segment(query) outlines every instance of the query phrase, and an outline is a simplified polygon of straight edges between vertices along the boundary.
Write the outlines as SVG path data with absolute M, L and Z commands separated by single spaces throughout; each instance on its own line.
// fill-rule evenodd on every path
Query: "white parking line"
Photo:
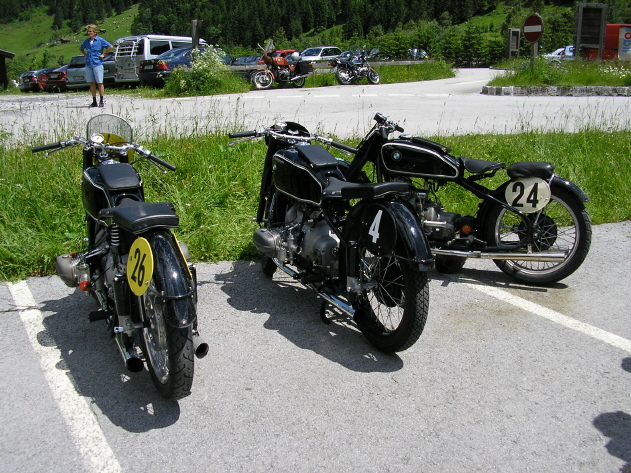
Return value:
M 513 295 L 504 290 L 498 288 L 487 286 L 470 284 L 466 283 L 467 286 L 533 314 L 534 314 L 598 340 L 625 351 L 631 353 L 631 341 L 619 336 L 572 318 L 550 309 Z
M 57 367 L 62 358 L 60 351 L 57 347 L 44 347 L 37 341 L 37 334 L 46 330 L 43 322 L 44 318 L 35 301 L 25 281 L 7 285 L 16 305 L 32 346 L 39 359 L 40 365 L 55 399 L 72 435 L 73 440 L 82 457 L 87 470 L 96 473 L 122 473 L 122 469 L 108 443 L 89 404 L 88 400 L 78 394 L 69 375 Z

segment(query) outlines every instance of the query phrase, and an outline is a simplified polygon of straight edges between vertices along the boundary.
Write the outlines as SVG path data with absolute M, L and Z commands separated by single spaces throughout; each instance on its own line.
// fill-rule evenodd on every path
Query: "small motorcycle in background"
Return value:
M 82 199 L 86 215 L 87 248 L 83 251 L 60 255 L 56 261 L 56 272 L 67 286 L 76 287 L 89 294 L 100 304 L 100 309 L 89 314 L 90 322 L 105 320 L 108 330 L 115 339 L 128 369 L 133 372 L 143 371 L 145 361 L 156 388 L 166 399 L 178 400 L 190 394 L 194 372 L 194 357 L 203 358 L 210 347 L 201 340 L 197 327 L 197 286 L 195 265 L 188 262 L 189 254 L 186 245 L 177 241 L 171 230 L 179 226 L 179 218 L 172 204 L 167 202 L 153 203 L 146 202 L 141 177 L 132 165 L 145 161 L 151 162 L 162 172 L 175 170 L 175 166 L 159 158 L 133 141 L 133 130 L 127 121 L 115 115 L 99 114 L 88 121 L 86 138 L 76 136 L 67 140 L 31 148 L 34 153 L 45 151 L 50 153 L 74 146 L 82 146 L 83 152 Z
M 428 59 L 429 57 L 426 51 L 421 49 L 415 48 L 411 48 L 413 49 L 408 49 L 408 57 L 412 60 L 421 60 Z
M 322 144 L 348 152 L 355 152 L 353 148 L 310 133 L 298 123 L 278 122 L 272 126 L 255 131 L 231 133 L 230 138 L 241 138 L 231 143 L 264 137 L 267 150 L 262 172 L 259 204 L 255 221 L 261 226 L 253 234 L 254 244 L 261 253 L 263 273 L 270 277 L 279 269 L 316 292 L 322 299 L 321 318 L 328 323 L 327 309 L 329 305 L 352 317 L 361 331 L 374 347 L 385 352 L 402 351 L 412 346 L 421 335 L 427 319 L 429 296 L 427 271 L 431 269 L 433 261 L 413 207 L 408 202 L 414 189 L 406 183 L 389 182 L 385 183 L 349 182 L 345 177 L 350 165 L 344 160 L 335 158 Z
M 352 51 L 350 55 L 336 58 L 331 64 L 337 80 L 340 85 L 348 85 L 361 79 L 366 78 L 370 84 L 378 84 L 380 81 L 380 74 L 369 64 L 368 59 L 376 57 L 379 51 L 376 47 L 369 51 L 365 49 L 356 49 Z
M 304 86 L 306 79 L 313 71 L 313 66 L 311 62 L 307 61 L 302 61 L 298 52 L 294 52 L 288 56 L 276 54 L 276 49 L 272 41 L 266 44 L 262 58 L 265 65 L 265 69 L 255 71 L 251 76 L 251 81 L 257 89 L 269 89 L 276 82 L 282 85 L 289 84 L 300 89 Z

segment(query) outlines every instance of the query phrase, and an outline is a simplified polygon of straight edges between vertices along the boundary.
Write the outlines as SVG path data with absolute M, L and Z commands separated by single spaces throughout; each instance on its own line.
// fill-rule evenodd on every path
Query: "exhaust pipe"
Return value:
M 512 253 L 508 252 L 504 253 L 498 253 L 475 251 L 463 251 L 439 249 L 433 249 L 432 252 L 436 255 L 448 255 L 469 258 L 485 259 L 504 260 L 527 261 L 546 262 L 554 262 L 559 263 L 564 261 L 567 257 L 567 252 L 563 252 L 555 253 L 551 252 L 531 253 Z
M 133 346 L 128 350 L 124 345 L 121 333 L 115 333 L 115 339 L 124 361 L 127 369 L 132 372 L 141 372 L 144 368 L 144 364 L 142 360 L 137 355 Z
M 203 358 L 208 354 L 209 350 L 209 345 L 203 340 L 199 334 L 196 330 L 193 334 L 194 335 L 193 340 L 194 355 L 199 359 Z

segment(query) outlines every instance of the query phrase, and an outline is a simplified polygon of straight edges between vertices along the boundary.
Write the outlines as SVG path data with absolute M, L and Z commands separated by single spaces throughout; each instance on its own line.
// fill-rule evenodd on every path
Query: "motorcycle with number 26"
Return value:
M 86 216 L 87 248 L 83 251 L 60 255 L 56 260 L 56 272 L 68 287 L 77 287 L 89 294 L 99 303 L 100 309 L 89 313 L 90 322 L 105 320 L 110 334 L 115 338 L 128 370 L 135 372 L 143 371 L 145 361 L 156 388 L 165 398 L 177 400 L 190 394 L 194 371 L 194 357 L 203 358 L 210 347 L 201 339 L 197 326 L 197 286 L 195 265 L 188 262 L 190 255 L 185 244 L 177 241 L 171 230 L 179 226 L 179 218 L 172 204 L 167 202 L 150 203 L 145 201 L 142 179 L 134 167 L 143 162 L 151 163 L 164 173 L 175 170 L 175 166 L 159 158 L 133 141 L 133 129 L 125 119 L 109 114 L 100 114 L 88 120 L 86 138 L 76 136 L 64 141 L 33 147 L 33 153 L 47 151 L 51 153 L 73 146 L 81 146 L 83 150 L 82 198 Z
M 445 273 L 456 273 L 462 268 L 467 258 L 491 259 L 505 273 L 520 282 L 535 285 L 551 284 L 567 277 L 579 268 L 589 252 L 592 234 L 590 217 L 584 205 L 589 199 L 577 185 L 557 175 L 552 164 L 545 162 L 516 162 L 507 167 L 505 163 L 452 156 L 449 148 L 438 143 L 403 133 L 403 129 L 378 112 L 373 127 L 359 145 L 346 178 L 352 181 L 360 178 L 367 163 L 372 163 L 374 181 L 408 183 L 417 189 L 408 201 L 415 209 L 422 223 L 423 232 L 429 242 L 437 271 Z M 472 216 L 446 211 L 438 197 L 438 192 L 449 184 L 458 185 L 480 200 L 476 214 Z M 479 181 L 492 177 L 504 167 L 509 179 L 495 189 L 486 188 Z M 395 132 L 400 132 L 399 137 L 389 138 Z
M 259 130 L 231 133 L 229 138 L 238 138 L 231 145 L 250 139 L 264 138 L 267 148 L 261 179 L 260 197 L 255 221 L 260 225 L 253 235 L 254 245 L 262 253 L 262 272 L 270 278 L 278 268 L 295 280 L 316 291 L 323 300 L 320 313 L 325 323 L 330 323 L 335 311 L 352 317 L 367 340 L 382 352 L 404 351 L 416 342 L 425 326 L 429 306 L 428 271 L 432 268 L 433 259 L 414 207 L 410 204 L 415 190 L 409 183 L 398 182 L 373 183 L 366 181 L 350 182 L 347 178 L 349 163 L 332 155 L 322 144 L 348 152 L 354 149 L 324 137 L 310 134 L 306 128 L 294 122 L 279 122 Z

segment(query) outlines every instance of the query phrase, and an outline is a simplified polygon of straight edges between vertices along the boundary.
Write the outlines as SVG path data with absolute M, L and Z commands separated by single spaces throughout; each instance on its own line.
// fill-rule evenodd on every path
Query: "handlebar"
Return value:
M 239 132 L 229 133 L 229 138 L 239 138 L 250 137 L 254 137 L 258 136 L 256 131 L 241 131 L 243 132 Z
M 53 143 L 34 147 L 31 148 L 32 152 L 35 153 L 49 150 L 61 148 L 63 147 L 63 143 L 61 142 L 55 142 L 57 143 Z
M 99 152 L 94 153 L 102 157 L 109 155 L 111 153 L 126 153 L 130 151 L 134 151 L 139 155 L 169 170 L 176 171 L 176 166 L 156 156 L 136 143 L 127 143 L 118 146 L 95 142 L 79 137 L 74 137 L 65 142 L 61 141 L 54 143 L 32 147 L 31 149 L 33 153 L 52 150 L 52 152 L 60 150 L 67 147 L 79 145 L 84 145 L 86 149 L 93 148 Z

